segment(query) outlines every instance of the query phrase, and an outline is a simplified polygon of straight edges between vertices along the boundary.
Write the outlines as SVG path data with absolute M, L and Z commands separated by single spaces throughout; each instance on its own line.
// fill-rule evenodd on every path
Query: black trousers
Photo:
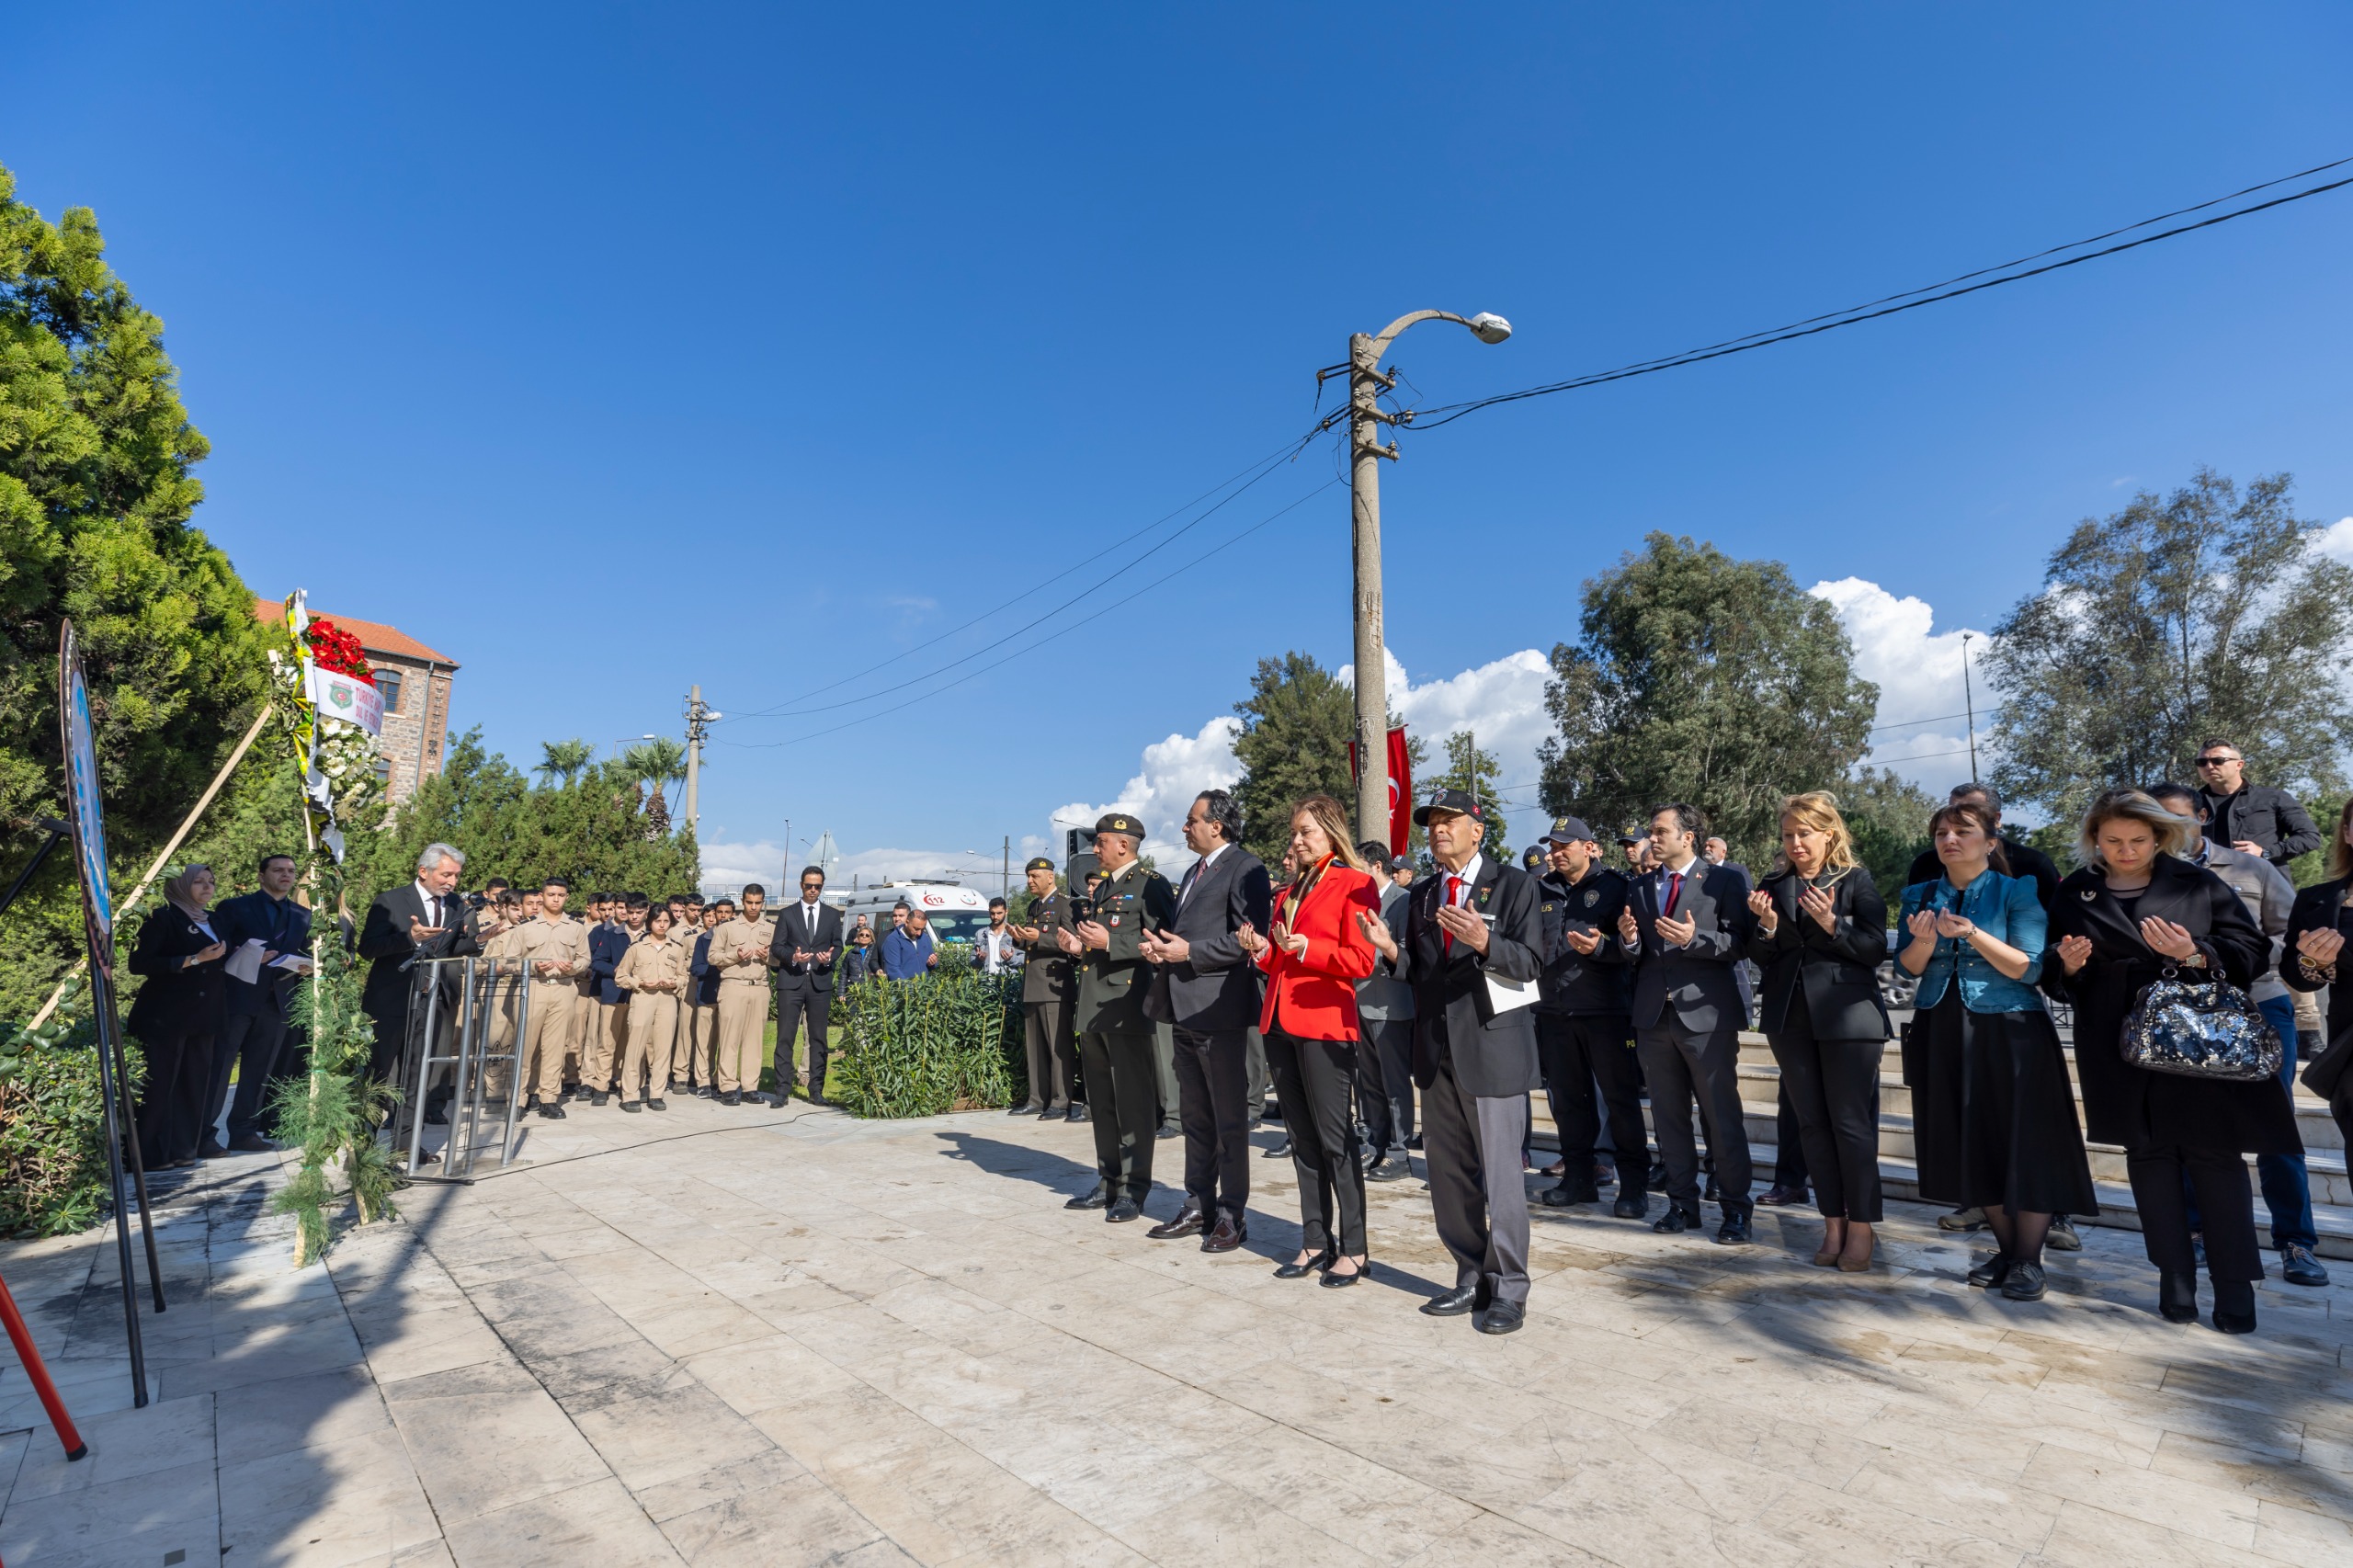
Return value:
M 1246 1125 L 1246 1052 L 1244 1030 L 1196 1031 L 1176 1026 L 1173 1030 L 1174 1068 L 1179 1087 L 1179 1104 L 1185 1147 L 1185 1186 L 1190 1201 L 1207 1219 L 1222 1210 L 1241 1221 L 1248 1199 L 1250 1154 Z
M 1791 1099 L 1785 1075 L 1776 1094 L 1776 1159 L 1773 1179 L 1776 1186 L 1790 1188 L 1804 1187 L 1809 1181 L 1808 1157 L 1804 1148 L 1802 1123 Z
M 1078 1036 L 1079 1057 L 1087 1087 L 1091 1129 L 1096 1147 L 1099 1180 L 1112 1197 L 1127 1196 L 1141 1205 L 1150 1192 L 1157 1119 L 1157 1085 L 1154 1031 L 1148 1027 L 1140 1030 L 1090 1031 Z
M 1245 1031 L 1245 1102 L 1247 1125 L 1255 1127 L 1264 1119 L 1267 1091 L 1271 1083 L 1263 1034 L 1254 1026 Z
M 1721 1200 L 1727 1208 L 1746 1208 L 1752 1177 L 1751 1160 L 1737 1085 L 1737 1033 L 1730 1025 L 1707 1032 L 1689 1031 L 1669 1012 L 1655 1025 L 1638 1030 L 1639 1050 L 1651 1100 L 1654 1128 L 1666 1176 L 1665 1190 L 1670 1201 L 1689 1214 L 1699 1209 L 1699 1157 L 1690 1118 L 1695 1099 L 1705 1131 Z
M 267 1085 L 277 1067 L 286 1032 L 286 1017 L 278 1013 L 246 1013 L 226 1017 L 217 1042 L 206 1099 L 202 1134 L 210 1135 L 227 1094 L 232 1065 L 235 1066 L 237 1085 L 234 1101 L 228 1114 L 226 1142 L 259 1131 L 267 1110 Z
M 1024 1002 L 1026 1051 L 1029 1099 L 1049 1109 L 1066 1110 L 1072 1096 L 1072 1081 L 1075 1066 L 1075 1046 L 1071 1031 L 1071 1009 L 1066 1000 L 1051 997 Z
M 1540 1012 L 1535 1015 L 1540 1065 L 1563 1162 L 1563 1180 L 1583 1180 L 1590 1171 L 1605 1117 L 1621 1179 L 1631 1184 L 1623 1190 L 1639 1194 L 1647 1165 L 1647 1141 L 1641 1111 L 1642 1080 L 1627 1015 L 1566 1016 Z
M 1803 1162 L 1799 1179 L 1810 1171 L 1814 1185 L 1817 1210 L 1824 1216 L 1877 1224 L 1884 1218 L 1878 1159 L 1879 1074 L 1885 1040 L 1816 1040 L 1806 1007 L 1793 998 L 1780 1029 L 1769 1037 L 1788 1108 L 1794 1113 Z
M 199 1030 L 161 1030 L 139 1042 L 145 1060 L 145 1075 L 136 1112 L 136 1127 L 141 1160 L 147 1169 L 197 1155 L 207 1121 L 203 1108 L 216 1040 L 211 1028 Z
M 809 1089 L 812 1094 L 824 1095 L 828 1058 L 827 1028 L 832 994 L 819 991 L 805 982 L 796 984 L 790 981 L 778 987 L 778 1009 L 776 1080 L 780 1093 L 798 1081 L 791 1051 L 796 1031 L 805 1024 L 808 1035 Z
M 2196 1268 L 2185 1190 L 2185 1179 L 2194 1191 L 2201 1216 L 2208 1275 L 2215 1282 L 2253 1281 L 2263 1275 L 2252 1210 L 2252 1189 L 2247 1168 L 2240 1153 L 2176 1145 L 2127 1150 L 2127 1169 L 2142 1225 L 2146 1256 L 2161 1271 L 2190 1275 Z
M 1399 1146 L 1415 1131 L 1415 1091 L 1411 1070 L 1414 1024 L 1412 1019 L 1366 1019 L 1359 1015 L 1359 1090 L 1369 1141 L 1378 1152 Z
M 1358 1074 L 1358 1041 L 1303 1039 L 1277 1032 L 1266 1036 L 1269 1062 L 1284 1111 L 1300 1189 L 1303 1248 L 1319 1252 L 1330 1246 L 1351 1257 L 1367 1256 L 1364 1177 L 1357 1154 L 1354 1096 Z

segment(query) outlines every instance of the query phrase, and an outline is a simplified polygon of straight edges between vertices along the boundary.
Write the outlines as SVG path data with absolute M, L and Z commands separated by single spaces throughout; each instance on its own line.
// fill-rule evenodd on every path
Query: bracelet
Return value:
M 2307 976 L 2321 983 L 2333 983 L 2336 976 L 2336 963 L 2332 961 L 2325 964 L 2318 963 L 2308 955 L 2300 952 L 2298 956 L 2300 966 Z

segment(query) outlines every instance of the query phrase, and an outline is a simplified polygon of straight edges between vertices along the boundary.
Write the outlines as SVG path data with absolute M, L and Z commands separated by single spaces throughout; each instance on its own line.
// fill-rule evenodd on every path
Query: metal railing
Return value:
M 394 1148 L 406 1144 L 404 1173 L 414 1179 L 420 1175 L 428 1095 L 437 1065 L 450 1068 L 449 1137 L 441 1155 L 441 1180 L 470 1180 L 483 1142 L 482 1122 L 488 1102 L 489 1068 L 503 1062 L 507 1067 L 503 1127 L 498 1126 L 498 1166 L 503 1169 L 512 1163 L 529 1035 L 529 981 L 523 973 L 500 973 L 500 961 L 474 956 L 415 960 L 412 983 L 423 992 L 421 1009 L 413 992 L 402 1079 L 403 1088 L 410 1088 L 394 1120 Z M 515 1004 L 514 1029 L 509 1048 L 494 1049 L 491 1037 L 505 1002 Z M 445 996 L 444 966 L 461 966 L 453 1004 Z M 447 1033 L 453 1050 L 436 1050 Z

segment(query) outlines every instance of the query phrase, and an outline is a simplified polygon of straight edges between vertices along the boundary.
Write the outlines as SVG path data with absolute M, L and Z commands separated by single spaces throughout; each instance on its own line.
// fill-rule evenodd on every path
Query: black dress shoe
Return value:
M 835 1108 L 837 1103 L 821 1092 L 813 1092 L 806 1095 L 807 1103 L 815 1108 Z M 786 1096 L 779 1096 L 778 1101 L 779 1108 L 783 1105 Z
M 1752 1239 L 1749 1211 L 1745 1206 L 1726 1209 L 1714 1240 L 1718 1244 L 1733 1245 L 1747 1244 Z
M 1651 1191 L 1665 1192 L 1667 1188 L 1667 1173 L 1664 1163 L 1649 1165 L 1645 1177 L 1646 1188 Z
M 1041 1113 L 1044 1108 L 1034 1100 L 1025 1104 L 1010 1108 L 1007 1114 L 1014 1117 L 1035 1116 Z
M 256 1133 L 245 1132 L 232 1140 L 228 1146 L 230 1153 L 263 1153 L 278 1152 L 280 1145 Z M 2325 1283 L 2325 1274 L 2322 1282 Z
M 1699 1228 L 1702 1222 L 1700 1215 L 1688 1211 L 1671 1203 L 1660 1220 L 1653 1223 L 1651 1227 L 1654 1233 L 1676 1234 Z
M 1039 1113 L 1039 1119 L 1066 1119 L 1070 1108 L 1066 1105 L 1050 1105 L 1043 1108 Z
M 1354 1286 L 1372 1273 L 1372 1267 L 1368 1259 L 1352 1272 L 1346 1274 L 1340 1274 L 1328 1267 L 1318 1283 L 1322 1288 L 1336 1289 Z
M 1141 1206 L 1131 1198 L 1122 1197 L 1109 1203 L 1105 1215 L 1107 1222 L 1115 1223 L 1130 1222 L 1141 1217 L 1142 1213 Z
M 2251 1281 L 2215 1281 L 2215 1305 L 2211 1322 L 2217 1331 L 2231 1335 L 2243 1335 L 2254 1333 L 2257 1325 L 2254 1288 Z
M 1424 1152 L 1425 1146 L 1424 1140 L 1420 1134 L 1409 1135 L 1404 1142 L 1404 1147 L 1410 1152 Z
M 620 1108 L 625 1113 L 636 1114 L 642 1112 L 643 1107 L 635 1099 L 621 1101 Z
M 2006 1299 L 2022 1301 L 2040 1301 L 2045 1296 L 2047 1287 L 2044 1271 L 2041 1264 L 2021 1261 L 2013 1265 L 1999 1291 Z
M 1071 1199 L 1063 1205 L 1066 1210 L 1085 1210 L 1107 1208 L 1109 1202 L 1108 1188 L 1099 1185 L 1086 1193 Z
M 1284 1263 L 1274 1271 L 1274 1278 L 1284 1279 L 1294 1279 L 1328 1268 L 1336 1255 L 1328 1246 L 1324 1252 L 1303 1263 L 1295 1260 Z
M 1557 1186 L 1544 1189 L 1538 1195 L 1540 1202 L 1545 1207 L 1563 1208 L 1598 1201 L 1598 1191 L 1590 1181 L 1574 1183 L 1564 1180 Z
M 1067 1121 L 1074 1123 L 1085 1123 L 1090 1121 L 1090 1114 L 1086 1106 L 1082 1103 L 1074 1103 L 1070 1108 L 1066 1116 Z
M 1230 1213 L 1221 1210 L 1215 1224 L 1205 1236 L 1199 1249 L 1205 1253 L 1220 1254 L 1238 1249 L 1246 1239 L 1246 1228 Z
M 1460 1286 L 1422 1304 L 1418 1310 L 1423 1315 L 1438 1316 L 1452 1316 L 1468 1314 L 1477 1308 L 1479 1292 L 1476 1284 Z
M 1807 1186 L 1802 1183 L 1788 1186 L 1776 1183 L 1756 1200 L 1759 1205 L 1775 1207 L 1801 1205 L 1806 1202 L 1808 1196 Z
M 1181 1137 L 1181 1127 L 1176 1124 L 1163 1123 L 1155 1131 L 1155 1139 L 1164 1141 Z
M 2196 1274 L 2161 1271 L 2160 1281 L 2159 1312 L 2165 1321 L 2177 1324 L 2195 1323 L 2199 1317 Z
M 1202 1233 L 1208 1228 L 1204 1222 L 1201 1212 L 1197 1209 L 1188 1207 L 1172 1219 L 1152 1227 L 1146 1233 L 1150 1239 L 1176 1239 Z
M 2329 1282 L 2328 1272 L 2318 1262 L 2310 1249 L 2298 1244 L 2289 1244 L 2280 1247 L 2281 1277 L 2286 1283 L 2310 1288 L 2325 1287 Z M 243 1147 L 238 1143 L 232 1143 L 233 1148 Z
M 560 1104 L 548 1104 L 539 1107 L 539 1114 L 542 1119 L 563 1119 L 566 1118 L 567 1113 Z
M 2000 1286 L 2006 1278 L 2013 1263 L 2011 1256 L 2006 1252 L 1997 1251 L 1993 1255 L 1971 1268 L 1966 1275 L 1967 1283 L 1972 1286 L 1990 1289 Z
M 742 1095 L 740 1090 L 724 1092 L 720 1097 L 720 1103 L 728 1107 L 739 1107 L 742 1103 Z
M 589 1097 L 592 1107 L 602 1108 L 609 1103 L 610 1096 L 608 1092 L 604 1090 L 597 1090 L 591 1093 Z
M 1371 1165 L 1365 1173 L 1367 1180 L 1376 1182 L 1389 1182 L 1404 1178 L 1411 1174 L 1410 1160 L 1400 1156 L 1385 1156 Z
M 665 1099 L 661 1097 L 652 1097 L 645 1101 L 646 1109 L 656 1111 L 666 1111 L 667 1107 Z
M 1623 1192 L 1613 1203 L 1612 1212 L 1615 1217 L 1639 1221 L 1647 1218 L 1648 1206 L 1646 1194 L 1637 1188 Z
M 229 1152 L 228 1148 L 216 1141 L 207 1138 L 200 1144 L 194 1157 L 198 1160 L 207 1160 L 225 1157 Z
M 1282 1142 L 1262 1152 L 1261 1158 L 1272 1159 L 1290 1157 L 1292 1153 L 1292 1145 L 1287 1138 Z
M 1479 1332 L 1488 1335 L 1506 1335 L 1517 1331 L 1524 1325 L 1526 1309 L 1519 1303 L 1503 1301 L 1492 1302 L 1475 1321 L 1474 1326 Z

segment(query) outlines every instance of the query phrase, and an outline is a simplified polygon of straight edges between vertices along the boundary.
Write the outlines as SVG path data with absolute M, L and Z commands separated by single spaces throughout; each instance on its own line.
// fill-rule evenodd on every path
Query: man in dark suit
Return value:
M 1666 1181 L 1668 1210 L 1652 1228 L 1663 1233 L 1680 1233 L 1701 1224 L 1698 1153 L 1690 1121 L 1695 1094 L 1713 1161 L 1723 1218 L 1715 1240 L 1725 1244 L 1745 1244 L 1751 1234 L 1751 1164 L 1737 1083 L 1738 1031 L 1747 1018 L 1733 972 L 1746 933 L 1745 881 L 1727 868 L 1710 866 L 1696 851 L 1701 815 L 1690 805 L 1671 802 L 1654 812 L 1650 830 L 1654 869 L 1633 881 L 1617 926 L 1623 953 L 1634 963 L 1632 1017 Z
M 1025 867 L 1026 884 L 1031 899 L 1024 925 L 1010 927 L 1025 954 L 1022 975 L 1029 1100 L 1011 1113 L 1047 1119 L 1084 1119 L 1083 1108 L 1072 1102 L 1072 1083 L 1076 1062 L 1071 1013 L 1074 980 L 1070 957 L 1060 949 L 1056 933 L 1066 926 L 1065 898 L 1057 884 L 1054 861 L 1045 856 L 1031 858 Z
M 222 901 L 212 912 L 214 931 L 228 949 L 225 1012 L 205 1103 L 205 1146 L 212 1150 L 212 1123 L 227 1094 L 231 1065 L 236 1067 L 237 1093 L 227 1121 L 226 1153 L 266 1153 L 278 1148 L 260 1132 L 267 1087 L 281 1053 L 292 995 L 307 968 L 311 912 L 290 898 L 298 866 L 290 854 L 263 855 L 258 867 L 260 891 Z M 249 964 L 253 978 L 241 978 Z
M 1158 1105 L 1153 1022 L 1142 1010 L 1151 969 L 1141 949 L 1144 933 L 1164 929 L 1175 912 L 1175 892 L 1157 872 L 1142 868 L 1136 856 L 1144 833 L 1142 824 L 1125 812 L 1111 812 L 1097 821 L 1096 851 L 1103 870 L 1084 917 L 1056 931 L 1058 945 L 1079 961 L 1074 1024 L 1097 1153 L 1097 1183 L 1092 1190 L 1071 1199 L 1064 1207 L 1074 1210 L 1104 1209 L 1110 1223 L 1139 1219 L 1150 1190 Z
M 1185 1142 L 1187 1199 L 1178 1215 L 1146 1233 L 1155 1240 L 1206 1233 L 1202 1252 L 1231 1252 L 1245 1240 L 1248 1181 L 1246 1030 L 1258 1020 L 1261 1001 L 1253 964 L 1237 935 L 1245 926 L 1262 933 L 1270 928 L 1271 882 L 1264 864 L 1238 845 L 1243 824 L 1239 804 L 1229 792 L 1219 789 L 1198 795 L 1181 829 L 1187 844 L 1199 858 L 1179 884 L 1176 915 L 1165 932 L 1144 935 L 1142 954 L 1159 969 L 1146 1007 L 1151 1016 L 1172 1025 L 1181 1125 Z
M 824 1089 L 828 1061 L 827 1025 L 834 989 L 834 964 L 844 943 L 841 911 L 821 903 L 825 878 L 821 867 L 806 866 L 800 876 L 801 897 L 776 915 L 771 953 L 780 975 L 777 989 L 776 1105 L 786 1105 L 796 1082 L 793 1047 L 796 1032 L 805 1023 L 809 1040 L 806 1097 L 813 1106 L 825 1106 Z
M 1563 1171 L 1557 1185 L 1539 1194 L 1548 1208 L 1597 1202 L 1596 1149 L 1606 1114 L 1620 1185 L 1614 1213 L 1636 1220 L 1646 1216 L 1647 1140 L 1641 1115 L 1641 1076 L 1631 1044 L 1627 966 L 1612 933 L 1629 893 L 1626 878 L 1601 864 L 1598 837 L 1580 818 L 1556 817 L 1543 840 L 1550 869 L 1539 881 L 1545 963 L 1536 1009 L 1540 1055 L 1562 1153 Z
M 420 853 L 414 882 L 381 893 L 369 910 L 357 944 L 357 956 L 372 961 L 362 994 L 362 1008 L 376 1024 L 369 1066 L 370 1076 L 390 1081 L 400 1069 L 413 1003 L 422 996 L 426 978 L 439 971 L 445 1020 L 460 983 L 450 965 L 420 965 L 405 969 L 412 959 L 461 956 L 472 949 L 464 935 L 463 906 L 455 894 L 464 856 L 449 844 L 434 843 Z
M 1479 853 L 1488 823 L 1481 801 L 1467 792 L 1440 789 L 1415 812 L 1415 823 L 1427 828 L 1439 873 L 1413 887 L 1402 933 L 1373 915 L 1358 917 L 1370 940 L 1413 987 L 1415 1028 L 1414 1079 L 1422 1089 L 1425 1151 L 1437 1230 L 1457 1267 L 1456 1286 L 1419 1309 L 1430 1316 L 1472 1314 L 1481 1333 L 1507 1335 L 1523 1325 L 1528 1290 L 1529 1223 L 1522 1155 L 1529 1125 L 1529 1095 L 1540 1081 L 1533 1016 L 1542 938 L 1536 880 Z

